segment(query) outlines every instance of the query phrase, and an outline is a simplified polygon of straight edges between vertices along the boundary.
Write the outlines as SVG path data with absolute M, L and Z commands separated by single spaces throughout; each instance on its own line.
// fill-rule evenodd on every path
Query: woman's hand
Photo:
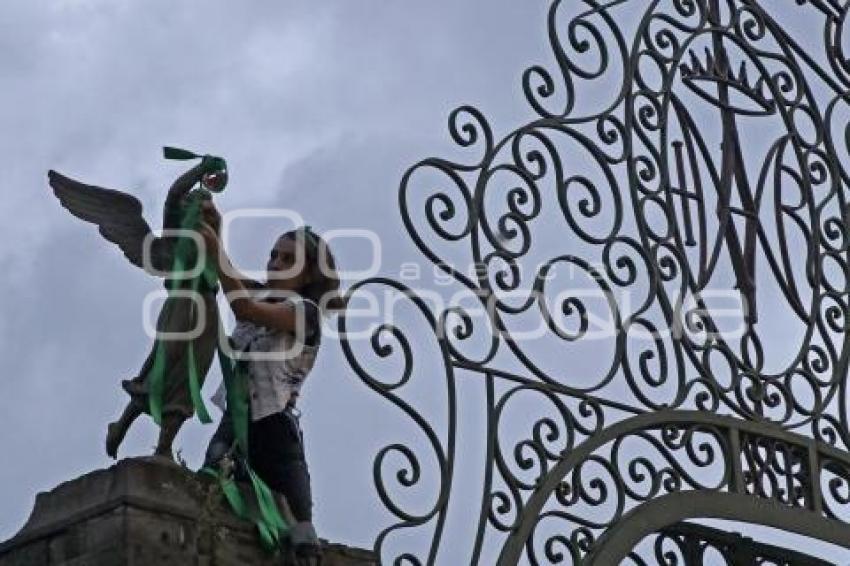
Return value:
M 208 222 L 202 221 L 198 229 L 198 231 L 204 241 L 205 249 L 207 256 L 211 258 L 218 265 L 220 253 L 220 241 L 218 233 Z
M 202 201 L 202 215 L 203 221 L 207 224 L 218 234 L 220 233 L 221 223 L 221 216 L 211 199 Z
M 198 230 L 204 241 L 206 248 L 207 255 L 211 257 L 217 262 L 220 254 L 220 240 L 219 235 L 220 231 L 221 217 L 215 206 L 211 200 L 206 200 L 202 202 L 202 218 Z

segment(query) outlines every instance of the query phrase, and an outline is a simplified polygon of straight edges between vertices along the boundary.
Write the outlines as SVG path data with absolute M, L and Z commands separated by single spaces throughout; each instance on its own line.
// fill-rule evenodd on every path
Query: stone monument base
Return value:
M 298 564 L 287 551 L 273 555 L 263 550 L 255 526 L 238 518 L 229 510 L 215 479 L 199 475 L 168 460 L 152 457 L 121 460 L 109 469 L 95 471 L 60 485 L 50 492 L 38 494 L 30 519 L 16 536 L 0 545 L 0 566 L 229 566 Z M 322 566 L 366 566 L 378 564 L 372 552 L 323 541 Z

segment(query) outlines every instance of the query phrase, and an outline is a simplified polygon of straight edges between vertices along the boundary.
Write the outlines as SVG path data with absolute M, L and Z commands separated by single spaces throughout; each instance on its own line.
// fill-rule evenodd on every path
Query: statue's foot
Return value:
M 147 393 L 147 389 L 144 383 L 136 379 L 121 380 L 122 387 L 126 392 L 132 396 L 143 395 Z
M 292 525 L 289 532 L 290 542 L 294 548 L 296 556 L 299 559 L 299 563 L 310 564 L 314 562 L 318 564 L 322 556 L 321 544 L 312 522 L 306 521 L 300 521 Z
M 322 562 L 323 556 L 320 545 L 300 545 L 295 548 L 295 564 L 298 566 L 320 566 Z
M 113 459 L 117 459 L 117 452 L 124 435 L 119 423 L 115 422 L 109 424 L 106 439 L 106 454 Z
M 173 452 L 170 446 L 168 447 L 160 447 L 158 446 L 154 452 L 154 456 L 164 458 L 173 462 L 174 458 Z

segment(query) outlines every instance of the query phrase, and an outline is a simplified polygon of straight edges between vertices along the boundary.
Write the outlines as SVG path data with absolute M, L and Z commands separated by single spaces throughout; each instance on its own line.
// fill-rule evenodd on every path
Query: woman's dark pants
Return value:
M 305 458 L 303 443 L 303 436 L 297 417 L 291 407 L 256 421 L 251 421 L 249 425 L 249 463 L 258 476 L 273 490 L 284 495 L 296 520 L 301 521 L 312 521 L 312 499 L 310 485 L 310 477 Z M 233 443 L 234 435 L 229 412 L 225 412 L 224 416 L 207 449 L 204 466 L 215 466 Z

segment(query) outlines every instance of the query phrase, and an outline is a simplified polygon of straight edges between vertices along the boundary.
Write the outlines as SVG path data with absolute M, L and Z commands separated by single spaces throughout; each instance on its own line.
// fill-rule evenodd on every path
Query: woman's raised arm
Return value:
M 238 271 L 221 245 L 219 234 L 220 224 L 220 216 L 211 202 L 204 202 L 204 220 L 201 225 L 200 232 L 206 245 L 207 256 L 216 262 L 220 282 L 233 312 L 237 320 L 243 320 L 272 329 L 293 332 L 299 331 L 299 322 L 303 323 L 303 313 L 290 302 L 282 303 L 269 303 L 254 299 L 248 285 L 253 282 Z

